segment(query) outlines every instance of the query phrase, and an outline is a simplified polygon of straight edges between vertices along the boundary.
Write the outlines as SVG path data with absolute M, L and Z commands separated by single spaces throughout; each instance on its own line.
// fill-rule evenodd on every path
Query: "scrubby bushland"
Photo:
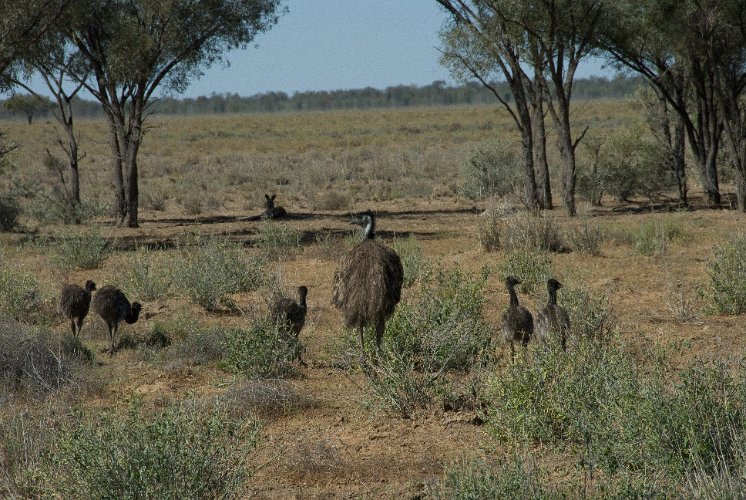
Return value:
M 605 237 L 603 230 L 598 224 L 591 224 L 585 219 L 579 226 L 575 227 L 568 232 L 568 237 L 572 250 L 587 255 L 596 256 L 600 254 L 600 247 Z
M 78 498 L 241 498 L 249 475 L 246 460 L 255 446 L 259 427 L 255 419 L 232 415 L 227 405 L 219 402 L 203 403 L 191 400 L 172 404 L 161 410 L 147 411 L 138 403 L 131 404 L 127 411 L 107 409 L 75 410 L 67 414 L 42 415 L 20 414 L 0 418 L 0 489 L 0 493 L 15 496 Z
M 480 276 L 473 276 L 457 268 L 449 271 L 430 271 L 421 278 L 417 299 L 400 304 L 394 316 L 387 322 L 383 353 L 378 365 L 369 372 L 369 382 L 372 394 L 372 406 L 409 419 L 417 410 L 439 404 L 443 406 L 463 404 L 471 387 L 466 388 L 473 380 L 460 379 L 457 386 L 450 374 L 458 374 L 477 377 L 478 368 L 489 360 L 492 331 L 482 317 L 482 309 L 485 299 L 484 291 L 488 275 L 486 271 Z M 348 349 L 355 350 L 359 341 L 353 331 L 347 338 Z M 372 342 L 368 342 L 368 356 L 376 356 Z
M 54 243 L 52 251 L 52 261 L 57 268 L 64 271 L 76 269 L 95 269 L 101 266 L 113 249 L 112 240 L 102 235 L 101 230 L 97 228 L 92 228 L 84 231 L 77 235 L 65 236 Z
M 231 309 L 235 306 L 229 296 L 230 294 L 255 290 L 267 281 L 264 272 L 265 259 L 258 257 L 248 257 L 243 249 L 238 245 L 225 240 L 211 238 L 196 241 L 195 245 L 182 248 L 181 255 L 174 268 L 174 282 L 192 301 L 209 311 L 215 311 L 222 306 Z
M 746 236 L 740 235 L 731 238 L 728 242 L 717 247 L 707 266 L 707 272 L 709 279 L 708 285 L 704 292 L 711 302 L 714 312 L 724 314 L 741 314 L 746 311 Z
M 0 317 L 0 391 L 0 403 L 7 396 L 19 393 L 35 396 L 41 396 L 60 389 L 74 380 L 74 370 L 82 363 L 92 360 L 92 353 L 78 341 L 59 339 L 47 330 L 34 328 L 4 317 Z
M 137 249 L 129 255 L 126 262 L 123 266 L 122 272 L 118 274 L 116 281 L 119 282 L 128 295 L 134 297 L 141 301 L 150 301 L 167 298 L 174 293 L 171 287 L 173 280 L 172 262 L 169 260 L 169 256 L 165 255 L 161 252 L 150 250 L 145 246 Z
M 724 465 L 731 470 L 740 470 L 746 435 L 746 374 L 743 369 L 722 364 L 711 366 L 700 364 L 682 372 L 675 378 L 665 371 L 665 365 L 653 363 L 653 369 L 643 370 L 621 342 L 581 339 L 575 347 L 565 352 L 552 348 L 540 349 L 533 361 L 515 365 L 490 380 L 487 400 L 489 429 L 500 441 L 541 444 L 571 449 L 584 463 L 591 463 L 610 474 L 659 472 L 673 487 L 689 474 L 711 474 Z
M 650 221 L 641 224 L 638 232 L 634 234 L 634 247 L 636 252 L 642 255 L 649 256 L 661 254 L 666 252 L 671 241 L 684 238 L 686 236 L 686 232 L 678 222 L 672 219 L 668 218 L 660 220 Z
M 534 466 L 529 465 L 520 457 L 516 455 L 511 460 L 507 460 L 494 467 L 480 459 L 468 460 L 463 460 L 447 467 L 441 479 L 433 484 L 428 485 L 428 493 L 433 499 L 464 500 L 470 499 L 507 498 L 530 498 L 537 499 L 547 497 L 549 493 L 539 470 Z
M 78 204 L 73 203 L 60 191 L 56 189 L 49 192 L 44 192 L 34 193 L 27 209 L 29 215 L 42 223 L 49 224 L 82 224 L 94 218 L 107 215 L 110 211 L 108 206 L 91 202 L 84 201 Z
M 491 196 L 504 196 L 512 193 L 522 185 L 520 160 L 507 145 L 499 141 L 495 141 L 476 148 L 469 158 L 464 168 L 464 182 L 462 188 L 464 194 L 468 197 L 474 199 L 483 198 Z
M 291 227 L 286 224 L 279 224 L 275 221 L 263 221 L 256 236 L 258 246 L 268 258 L 277 260 L 300 247 L 302 234 L 298 229 Z
M 34 275 L 23 269 L 11 266 L 4 262 L 0 262 L 0 315 L 27 322 L 33 322 L 37 319 L 42 303 L 38 282 Z M 0 260 L 5 258 L 0 253 Z
M 15 197 L 11 195 L 0 195 L 0 231 L 10 231 L 16 227 L 21 212 L 20 207 Z

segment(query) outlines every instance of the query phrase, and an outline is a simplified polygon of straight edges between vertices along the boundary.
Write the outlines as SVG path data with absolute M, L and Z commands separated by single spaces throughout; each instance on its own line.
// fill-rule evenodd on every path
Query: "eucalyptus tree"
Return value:
M 545 103 L 554 124 L 561 161 L 562 195 L 566 212 L 573 217 L 576 213 L 575 198 L 576 164 L 575 150 L 588 128 L 578 133 L 573 130 L 571 112 L 575 76 L 579 63 L 593 52 L 601 28 L 604 22 L 604 4 L 599 0 L 436 0 L 461 22 L 470 27 L 474 37 L 463 39 L 463 49 L 477 54 L 482 64 L 492 63 L 510 69 L 516 83 L 522 84 L 518 93 L 511 84 L 513 95 L 524 93 L 527 102 L 532 102 L 536 123 Z M 526 76 L 524 67 L 534 68 L 534 86 Z M 524 146 L 528 139 L 528 130 L 523 130 L 522 135 Z M 496 26 L 500 29 L 487 30 L 482 26 Z M 482 18 L 490 21 L 481 23 Z
M 703 189 L 711 206 L 720 206 L 721 198 L 718 170 L 718 158 L 722 147 L 723 129 L 723 109 L 719 102 L 720 81 L 723 58 L 729 55 L 720 36 L 723 21 L 721 0 L 619 0 L 608 4 L 612 12 L 599 44 L 618 63 L 642 75 L 681 118 Z
M 113 165 L 112 174 L 115 196 L 115 211 L 118 224 L 138 227 L 138 155 L 145 131 L 144 123 L 158 90 L 163 93 L 184 91 L 192 79 L 200 77 L 204 69 L 222 60 L 225 51 L 246 47 L 259 34 L 271 28 L 284 11 L 281 0 L 82 0 L 68 19 L 70 41 L 75 45 L 81 64 L 68 67 L 74 76 L 101 104 L 108 124 Z
M 534 135 L 530 105 L 533 101 L 531 80 L 521 65 L 523 59 L 520 33 L 513 31 L 496 15 L 489 2 L 468 2 L 436 0 L 452 14 L 452 21 L 440 32 L 443 46 L 441 61 L 449 68 L 452 74 L 462 80 L 475 78 L 490 91 L 509 114 L 520 134 L 523 154 L 523 169 L 524 203 L 531 209 L 544 205 L 538 195 L 534 163 Z M 495 78 L 505 78 L 513 98 L 511 104 L 492 83 Z

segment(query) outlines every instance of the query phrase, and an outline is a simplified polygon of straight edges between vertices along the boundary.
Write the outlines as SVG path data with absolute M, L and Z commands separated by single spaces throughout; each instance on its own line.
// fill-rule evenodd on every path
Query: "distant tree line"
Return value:
M 152 108 L 155 113 L 174 115 L 238 113 L 261 113 L 350 109 L 393 108 L 415 106 L 462 105 L 475 104 L 494 104 L 494 95 L 479 82 L 468 82 L 462 85 L 450 86 L 443 81 L 437 81 L 425 86 L 407 85 L 391 86 L 384 89 L 367 88 L 344 90 L 296 92 L 290 95 L 284 92 L 267 92 L 246 97 L 233 93 L 214 93 L 209 96 L 200 96 L 196 98 L 181 98 L 167 97 L 154 101 Z M 620 75 L 613 78 L 594 77 L 577 80 L 574 98 L 583 100 L 592 99 L 630 97 L 643 82 L 641 77 L 627 77 Z M 5 100 L 0 111 L 0 118 L 5 119 L 20 115 L 28 120 L 32 117 L 48 117 L 52 106 L 48 103 L 19 94 Z M 71 102 L 74 114 L 81 117 L 94 117 L 103 115 L 100 104 L 95 101 L 85 100 L 77 97 Z M 513 100 L 506 83 L 494 82 L 494 86 L 502 93 L 505 99 Z

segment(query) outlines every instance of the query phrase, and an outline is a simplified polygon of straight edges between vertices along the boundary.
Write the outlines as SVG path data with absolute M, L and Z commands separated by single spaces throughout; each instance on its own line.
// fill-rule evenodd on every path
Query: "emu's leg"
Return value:
M 566 351 L 566 330 L 565 328 L 561 328 L 561 334 L 560 332 L 561 338 L 560 336 L 561 343 L 561 347 L 563 351 Z
M 71 319 L 71 327 L 72 333 L 74 337 L 77 337 L 77 334 L 75 320 L 73 319 Z
M 361 345 L 361 362 L 364 362 L 366 357 L 365 355 L 364 340 L 364 327 L 360 326 L 359 329 Z
M 115 324 L 109 327 L 110 333 L 110 339 L 111 343 L 110 356 L 113 356 L 116 350 L 115 345 L 115 337 L 118 325 L 115 322 Z
M 382 355 L 382 339 L 385 332 L 385 322 L 382 321 L 377 323 L 376 328 L 376 343 L 377 357 L 380 359 Z
M 511 363 L 515 364 L 515 352 L 514 345 L 512 341 L 509 342 L 511 354 Z

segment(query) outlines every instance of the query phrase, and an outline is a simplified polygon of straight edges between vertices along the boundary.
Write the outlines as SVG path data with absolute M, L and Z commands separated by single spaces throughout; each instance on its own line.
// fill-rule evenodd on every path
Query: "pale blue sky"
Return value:
M 452 83 L 447 70 L 438 63 L 438 32 L 446 16 L 434 0 L 287 0 L 289 12 L 268 32 L 257 37 L 258 46 L 226 54 L 231 67 L 214 66 L 201 79 L 194 81 L 184 95 L 191 97 L 228 92 L 246 96 L 274 90 L 290 93 L 295 91 L 349 89 L 368 87 L 381 88 L 402 84 L 426 85 L 438 79 Z M 602 70 L 599 61 L 582 66 L 577 76 L 612 75 L 612 71 Z

